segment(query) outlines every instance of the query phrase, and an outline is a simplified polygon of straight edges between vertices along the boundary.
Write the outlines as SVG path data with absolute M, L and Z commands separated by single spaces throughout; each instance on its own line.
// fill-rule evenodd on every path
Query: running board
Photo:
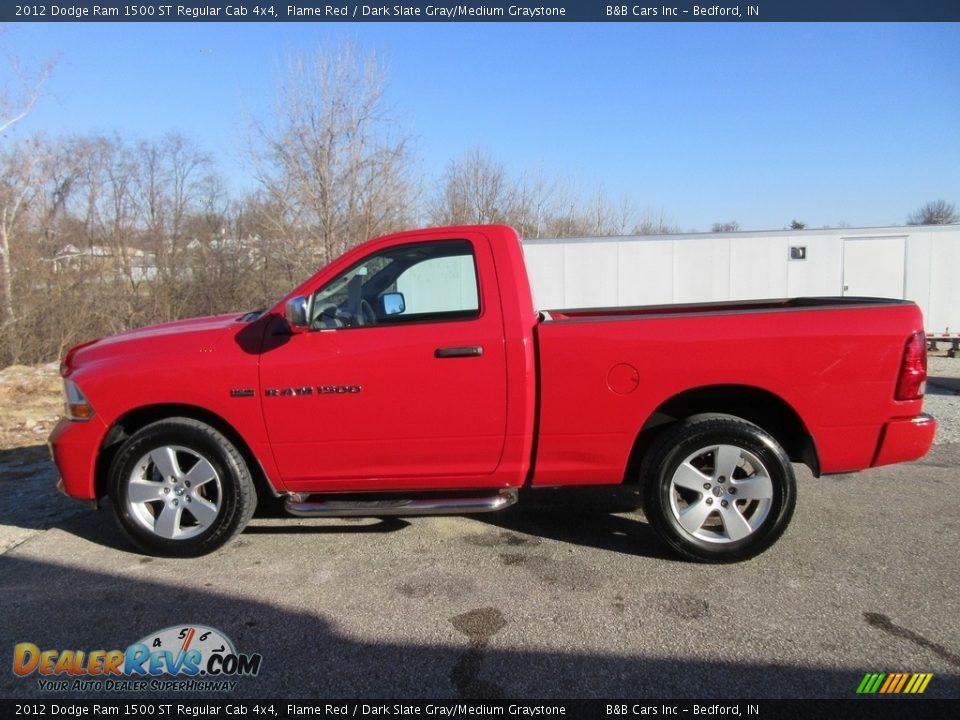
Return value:
M 478 496 L 474 497 L 371 500 L 331 500 L 309 501 L 306 495 L 295 494 L 288 496 L 285 505 L 286 511 L 293 515 L 303 517 L 340 517 L 363 516 L 373 517 L 388 516 L 443 515 L 492 512 L 504 509 L 516 503 L 518 498 L 516 490 L 508 490 L 492 496 Z

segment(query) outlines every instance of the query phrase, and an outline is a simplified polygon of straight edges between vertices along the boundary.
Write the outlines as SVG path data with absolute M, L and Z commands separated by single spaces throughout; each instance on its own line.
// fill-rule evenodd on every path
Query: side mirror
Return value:
M 405 311 L 405 302 L 403 293 L 397 292 L 385 293 L 380 296 L 382 307 L 382 316 L 388 316 L 400 314 Z
M 302 296 L 297 296 L 287 301 L 285 305 L 285 317 L 291 328 L 308 329 L 308 308 L 309 302 L 307 298 Z

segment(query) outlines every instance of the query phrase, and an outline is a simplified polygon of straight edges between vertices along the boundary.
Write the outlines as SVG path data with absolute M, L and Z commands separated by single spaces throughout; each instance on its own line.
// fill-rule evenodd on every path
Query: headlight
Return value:
M 76 384 L 68 379 L 64 379 L 64 391 L 66 398 L 66 406 L 65 411 L 68 418 L 74 421 L 87 421 L 95 414 L 92 406 Z

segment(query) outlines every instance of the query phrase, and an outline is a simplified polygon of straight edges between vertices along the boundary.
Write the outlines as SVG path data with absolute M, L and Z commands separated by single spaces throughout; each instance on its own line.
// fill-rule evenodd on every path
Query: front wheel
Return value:
M 183 557 L 203 555 L 222 546 L 245 527 L 255 509 L 256 497 L 247 465 L 236 447 L 220 432 L 204 423 L 186 418 L 172 418 L 148 425 L 129 438 L 114 458 L 110 468 L 109 493 L 120 527 L 138 548 L 154 554 Z
M 646 516 L 652 527 L 673 550 L 690 559 L 709 562 L 732 562 L 753 557 L 770 547 L 785 530 L 793 514 L 796 493 L 793 469 L 782 447 L 767 433 L 752 423 L 730 416 L 700 416 L 682 421 L 662 435 L 651 448 L 641 468 L 642 494 Z

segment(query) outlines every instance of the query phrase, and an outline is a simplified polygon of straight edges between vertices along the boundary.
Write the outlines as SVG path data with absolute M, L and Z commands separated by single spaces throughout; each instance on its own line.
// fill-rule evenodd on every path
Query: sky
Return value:
M 797 218 L 809 227 L 897 225 L 927 201 L 940 198 L 960 206 L 960 24 L 493 23 L 272 23 L 28 23 L 8 25 L 0 36 L 0 50 L 32 68 L 53 57 L 57 63 L 34 110 L 15 130 L 21 136 L 39 131 L 52 135 L 104 133 L 139 139 L 159 138 L 172 130 L 185 134 L 213 155 L 235 193 L 255 187 L 245 153 L 250 118 L 271 115 L 277 82 L 288 57 L 348 40 L 385 58 L 389 69 L 387 103 L 403 128 L 413 136 L 419 175 L 428 188 L 451 160 L 478 146 L 514 174 L 537 170 L 587 191 L 600 187 L 612 198 L 628 197 L 636 206 L 665 216 L 683 231 L 707 231 L 714 222 L 737 221 L 743 230 L 781 229 Z

